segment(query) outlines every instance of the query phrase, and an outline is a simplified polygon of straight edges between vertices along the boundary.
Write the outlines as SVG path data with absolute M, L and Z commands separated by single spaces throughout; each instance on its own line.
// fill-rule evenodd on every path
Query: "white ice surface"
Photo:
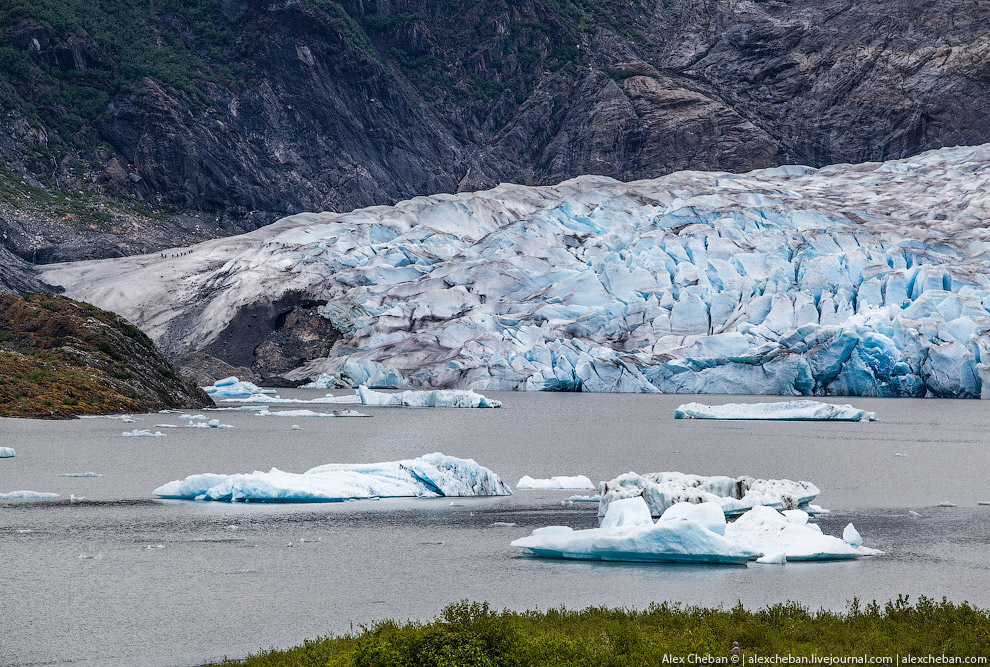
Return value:
M 127 432 L 122 432 L 121 435 L 125 437 L 165 437 L 165 435 L 159 431 L 152 432 L 147 429 L 134 429 L 133 431 Z
M 269 389 L 264 389 L 248 381 L 242 381 L 234 376 L 215 381 L 213 386 L 201 387 L 207 394 L 214 398 L 241 398 L 261 395 L 274 394 L 276 391 Z
M 0 447 L 0 458 L 12 458 L 16 456 L 15 448 L 7 447 Z
M 0 493 L 0 499 L 50 499 L 60 497 L 57 493 L 40 492 L 28 490 L 20 490 L 7 493 Z
M 259 416 L 268 417 L 312 417 L 325 418 L 348 417 L 369 417 L 369 415 L 352 410 L 343 410 L 328 412 L 318 412 L 306 409 L 270 411 L 266 408 L 255 413 Z
M 315 467 L 304 473 L 290 473 L 273 468 L 269 471 L 227 475 L 211 473 L 192 475 L 182 480 L 171 481 L 152 492 L 163 498 L 232 501 L 287 502 L 318 502 L 380 497 L 422 497 L 508 495 L 511 491 L 496 474 L 471 459 L 461 459 L 435 453 L 409 460 L 369 464 L 331 464 Z
M 784 553 L 787 561 L 848 559 L 869 555 L 880 555 L 880 551 L 859 545 L 848 544 L 840 538 L 822 534 L 821 529 L 815 524 L 804 524 L 790 521 L 779 512 L 769 507 L 755 507 L 726 526 L 725 537 L 735 543 L 768 554 Z
M 583 475 L 573 476 L 554 476 L 548 479 L 534 478 L 527 475 L 521 478 L 516 485 L 516 489 L 547 490 L 569 490 L 592 489 L 596 488 L 589 478 Z
M 621 498 L 643 496 L 650 508 L 653 516 L 661 516 L 667 508 L 676 503 L 685 502 L 697 503 L 710 502 L 718 504 L 726 515 L 739 514 L 755 506 L 769 506 L 778 509 L 795 509 L 812 501 L 821 492 L 813 483 L 801 481 L 756 479 L 746 476 L 738 477 L 714 476 L 710 477 L 672 472 L 664 472 L 641 475 L 631 472 L 599 484 L 600 503 L 598 516 L 604 516 L 610 503 Z
M 501 402 L 486 397 L 471 390 L 410 390 L 398 392 L 382 392 L 373 390 L 361 384 L 357 390 L 362 405 L 373 406 L 432 407 L 467 408 L 501 408 Z
M 876 421 L 876 413 L 862 410 L 847 404 L 838 405 L 809 400 L 760 403 L 731 403 L 719 405 L 710 405 L 694 402 L 681 405 L 675 411 L 675 419 L 753 420 L 843 421 Z
M 548 187 L 503 185 L 488 191 L 426 197 L 344 213 L 299 214 L 241 236 L 203 242 L 175 258 L 162 259 L 159 254 L 46 266 L 41 279 L 65 287 L 68 295 L 117 312 L 147 331 L 169 355 L 214 344 L 246 309 L 265 308 L 289 296 L 326 302 L 319 312 L 343 335 L 328 356 L 288 374 L 299 381 L 326 375 L 323 385 L 394 387 L 815 395 L 990 397 L 990 145 L 941 149 L 898 161 L 810 168 L 763 169 L 743 174 L 691 171 L 630 183 L 589 175 Z

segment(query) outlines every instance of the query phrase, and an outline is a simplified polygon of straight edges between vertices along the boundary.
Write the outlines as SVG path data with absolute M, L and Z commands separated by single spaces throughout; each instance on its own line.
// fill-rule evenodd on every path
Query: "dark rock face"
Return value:
M 296 307 L 276 318 L 274 331 L 260 344 L 253 350 L 254 360 L 251 368 L 265 379 L 277 376 L 294 369 L 306 362 L 328 357 L 334 343 L 342 338 L 342 334 L 331 325 L 329 321 L 318 313 L 316 307 Z
M 0 153 L 9 169 L 47 188 L 82 190 L 113 202 L 137 203 L 100 224 L 85 224 L 84 216 L 26 215 L 23 207 L 0 212 L 12 234 L 11 251 L 28 260 L 49 261 L 139 252 L 244 231 L 301 210 L 344 210 L 423 194 L 490 187 L 498 182 L 551 183 L 582 174 L 601 174 L 625 180 L 650 177 L 684 168 L 741 171 L 784 163 L 822 164 L 890 159 L 948 145 L 990 141 L 990 45 L 984 27 L 990 24 L 990 5 L 970 0 L 919 3 L 912 0 L 807 0 L 758 2 L 670 0 L 640 3 L 420 0 L 287 1 L 219 2 L 215 20 L 232 25 L 236 41 L 219 43 L 180 15 L 161 15 L 155 29 L 185 44 L 216 72 L 192 94 L 149 77 L 138 78 L 108 99 L 103 115 L 56 147 L 54 126 L 27 120 L 21 110 L 0 102 Z M 59 71 L 119 73 L 119 54 L 85 34 L 62 34 L 34 20 L 0 27 L 14 48 L 30 52 L 32 63 Z M 34 155 L 39 146 L 54 154 L 42 161 Z M 41 95 L 24 83 L 21 95 Z

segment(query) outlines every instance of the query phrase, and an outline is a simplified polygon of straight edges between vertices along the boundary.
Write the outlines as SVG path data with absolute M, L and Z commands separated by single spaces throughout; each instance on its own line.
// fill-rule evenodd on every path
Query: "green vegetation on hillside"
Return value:
M 284 651 L 268 651 L 241 661 L 224 661 L 225 666 L 280 667 L 350 666 L 357 667 L 623 667 L 667 664 L 670 656 L 707 656 L 726 661 L 733 642 L 738 640 L 748 663 L 756 656 L 884 656 L 909 655 L 990 656 L 990 611 L 922 597 L 912 606 L 904 596 L 882 607 L 874 602 L 862 609 L 855 599 L 846 613 L 811 612 L 796 603 L 778 604 L 759 611 L 746 611 L 740 604 L 730 610 L 678 607 L 663 603 L 642 611 L 596 608 L 579 611 L 552 610 L 545 612 L 494 612 L 485 604 L 463 602 L 447 607 L 437 619 L 428 624 L 384 622 L 355 636 L 320 638 Z

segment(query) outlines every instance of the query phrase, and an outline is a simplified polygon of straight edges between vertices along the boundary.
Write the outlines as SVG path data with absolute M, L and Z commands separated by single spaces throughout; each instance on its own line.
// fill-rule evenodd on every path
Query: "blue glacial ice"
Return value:
M 694 402 L 681 405 L 675 411 L 675 419 L 753 420 L 838 421 L 876 421 L 876 413 L 862 410 L 847 404 L 837 405 L 808 400 L 759 403 L 730 403 L 719 405 L 710 405 Z
M 16 456 L 16 453 L 14 449 L 10 447 L 0 447 L 0 458 L 12 458 Z
M 268 306 L 292 296 L 327 302 L 319 311 L 343 334 L 328 356 L 288 373 L 291 380 L 317 379 L 321 385 L 392 387 L 814 395 L 990 397 L 990 145 L 937 150 L 899 161 L 811 168 L 792 166 L 740 174 L 691 171 L 630 183 L 589 175 L 548 187 L 505 185 L 483 192 L 437 195 L 349 212 L 296 215 L 240 237 L 204 242 L 179 258 L 135 257 L 49 266 L 41 278 L 65 287 L 68 295 L 116 311 L 142 327 L 170 354 L 215 343 L 244 309 Z
M 553 526 L 534 530 L 530 536 L 514 540 L 511 544 L 532 555 L 550 558 L 644 562 L 681 562 L 741 564 L 758 559 L 762 563 L 784 563 L 788 561 L 848 559 L 881 554 L 878 550 L 848 543 L 838 538 L 822 534 L 820 527 L 797 518 L 788 517 L 769 507 L 761 506 L 753 508 L 731 523 L 727 522 L 720 506 L 710 502 L 698 504 L 684 502 L 671 505 L 655 523 L 643 496 L 615 500 L 607 510 L 598 529 L 575 530 L 565 526 Z
M 372 464 L 331 464 L 319 466 L 302 473 L 290 473 L 273 468 L 269 471 L 240 474 L 198 474 L 164 484 L 152 492 L 160 498 L 241 502 L 324 502 L 389 497 L 494 496 L 511 494 L 511 489 L 493 472 L 470 459 L 462 459 L 434 453 L 414 459 Z
M 757 479 L 750 477 L 704 476 L 671 472 L 650 473 L 645 475 L 629 472 L 611 480 L 601 482 L 598 488 L 601 498 L 599 506 L 599 516 L 605 515 L 612 502 L 631 497 L 643 497 L 653 516 L 660 516 L 672 505 L 683 502 L 696 503 L 716 503 L 726 515 L 738 515 L 757 506 L 767 506 L 777 509 L 795 509 L 806 505 L 821 492 L 813 483 L 802 481 Z
M 213 386 L 201 387 L 207 394 L 214 398 L 244 398 L 259 395 L 274 394 L 276 391 L 269 389 L 264 389 L 248 381 L 241 381 L 236 376 L 232 376 L 216 381 Z
M 589 478 L 583 475 L 571 476 L 554 476 L 550 478 L 534 478 L 527 475 L 521 478 L 516 485 L 517 490 L 523 489 L 538 490 L 569 490 L 592 489 L 596 488 Z

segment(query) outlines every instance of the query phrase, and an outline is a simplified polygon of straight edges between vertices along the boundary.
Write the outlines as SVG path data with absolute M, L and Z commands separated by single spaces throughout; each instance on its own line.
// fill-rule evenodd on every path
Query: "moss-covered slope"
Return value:
M 157 349 L 152 341 L 137 328 L 114 314 L 84 303 L 48 293 L 25 296 L 0 295 L 0 417 L 69 418 L 76 415 L 121 412 L 147 412 L 170 408 L 188 408 L 212 405 L 212 401 L 198 388 L 181 378 L 176 369 Z

